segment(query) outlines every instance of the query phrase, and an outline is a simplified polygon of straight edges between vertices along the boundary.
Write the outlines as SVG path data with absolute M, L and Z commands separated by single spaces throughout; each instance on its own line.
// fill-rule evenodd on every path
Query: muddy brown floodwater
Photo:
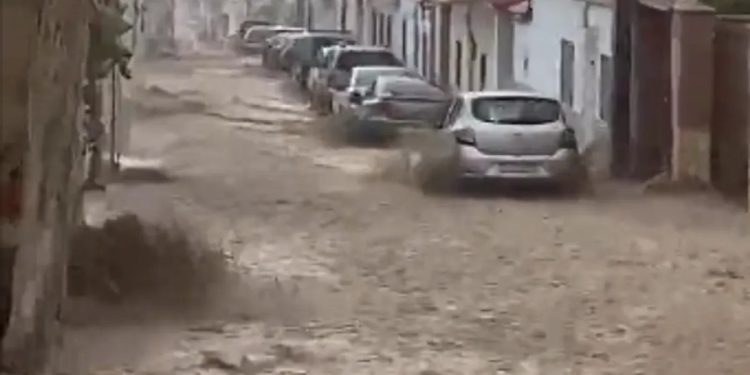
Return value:
M 594 196 L 572 199 L 547 191 L 482 191 L 440 196 L 425 196 L 398 176 L 398 150 L 332 145 L 319 135 L 327 122 L 312 117 L 301 93 L 285 78 L 261 70 L 256 60 L 217 56 L 152 63 L 142 67 L 131 153 L 124 160 L 124 170 L 104 194 L 87 196 L 87 230 L 77 253 L 77 290 L 66 311 L 67 332 L 58 365 L 61 374 L 520 374 L 644 374 L 665 375 L 750 374 L 750 241 L 742 213 L 714 198 L 699 194 L 648 195 L 631 186 L 600 183 Z

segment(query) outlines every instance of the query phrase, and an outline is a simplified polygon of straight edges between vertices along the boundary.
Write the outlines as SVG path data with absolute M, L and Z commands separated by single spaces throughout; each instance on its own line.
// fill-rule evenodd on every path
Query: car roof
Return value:
M 559 99 L 530 90 L 495 90 L 493 91 L 479 91 L 465 92 L 458 95 L 470 100 L 486 98 L 515 98 L 519 97 L 524 98 L 534 98 L 552 100 L 556 101 Z
M 384 47 L 376 46 L 354 45 L 351 45 L 342 47 L 342 52 L 360 52 L 358 51 L 367 52 L 387 52 L 392 53 L 388 48 Z
M 409 68 L 401 66 L 387 66 L 364 66 L 354 67 L 352 71 L 355 72 L 359 72 L 364 73 L 368 72 L 397 71 L 408 71 Z
M 300 27 L 289 26 L 279 25 L 253 25 L 255 26 L 251 26 L 248 30 L 279 30 L 300 31 L 305 31 L 305 29 Z
M 378 80 L 389 84 L 393 83 L 406 84 L 412 83 L 417 84 L 428 85 L 433 86 L 429 82 L 424 79 L 420 77 L 402 76 L 382 76 L 377 78 Z
M 351 36 L 339 33 L 329 32 L 304 31 L 300 33 L 292 33 L 290 37 L 295 39 L 308 38 L 337 38 L 343 40 L 352 40 Z

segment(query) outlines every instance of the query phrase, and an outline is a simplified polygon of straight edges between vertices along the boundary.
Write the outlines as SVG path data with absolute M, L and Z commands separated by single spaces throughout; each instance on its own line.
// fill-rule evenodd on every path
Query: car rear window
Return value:
M 389 93 L 395 98 L 433 99 L 436 100 L 446 100 L 447 96 L 441 89 L 421 80 L 413 79 L 397 79 L 389 80 L 388 78 L 384 78 L 383 93 Z
M 496 97 L 494 98 L 485 98 L 475 99 L 472 104 L 472 112 L 474 117 L 481 121 L 486 122 L 500 124 L 526 124 L 531 125 L 549 123 L 559 120 L 561 115 L 561 108 L 559 103 L 555 100 L 543 98 L 517 97 Z
M 391 53 L 387 51 L 350 51 L 346 52 L 342 52 L 338 60 L 336 68 L 349 71 L 355 67 L 360 66 L 401 66 L 400 61 Z

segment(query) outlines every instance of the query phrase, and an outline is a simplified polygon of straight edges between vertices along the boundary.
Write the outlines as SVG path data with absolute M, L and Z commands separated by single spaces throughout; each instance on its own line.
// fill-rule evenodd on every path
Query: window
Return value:
M 462 76 L 463 54 L 462 45 L 461 41 L 455 41 L 455 76 L 454 81 L 456 86 L 460 89 L 462 85 Z
M 599 98 L 599 118 L 611 124 L 612 114 L 612 92 L 614 76 L 612 58 L 605 55 L 601 55 L 600 63 Z
M 574 44 L 571 42 L 563 39 L 561 43 L 560 92 L 560 98 L 563 103 L 571 107 L 574 105 L 574 89 L 575 85 L 574 76 L 575 48 Z
M 371 15 L 371 42 L 372 46 L 377 44 L 377 30 L 378 32 L 377 23 L 378 19 L 377 12 L 372 12 Z
M 474 117 L 479 120 L 484 122 L 498 124 L 512 124 L 516 125 L 523 124 L 531 125 L 542 124 L 558 121 L 561 115 L 561 109 L 559 103 L 555 100 L 542 98 L 524 97 L 489 97 L 474 100 L 472 104 L 472 112 Z
M 408 63 L 407 41 L 408 31 L 408 22 L 405 18 L 403 21 L 402 19 L 402 41 L 401 39 L 402 47 L 402 58 L 407 65 Z
M 480 80 L 479 85 L 479 89 L 481 90 L 485 90 L 486 86 L 487 76 L 487 54 L 481 54 L 480 60 L 479 75 Z
M 385 35 L 385 45 L 390 47 L 392 44 L 392 18 L 391 14 L 386 16 Z
M 385 38 L 386 40 L 385 33 L 386 29 L 385 28 L 385 15 L 381 13 L 380 15 L 379 13 L 379 29 L 378 44 L 380 45 L 384 45 L 385 43 Z

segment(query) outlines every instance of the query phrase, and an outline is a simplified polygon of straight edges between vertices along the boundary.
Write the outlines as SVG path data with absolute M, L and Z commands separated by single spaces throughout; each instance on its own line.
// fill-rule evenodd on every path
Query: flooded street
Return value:
M 176 226 L 228 262 L 233 281 L 214 291 L 200 308 L 157 315 L 139 307 L 110 314 L 106 304 L 81 298 L 73 300 L 59 368 L 65 374 L 345 374 L 486 375 L 589 374 L 750 374 L 750 244 L 744 214 L 713 197 L 695 194 L 663 195 L 642 192 L 640 187 L 603 183 L 592 197 L 570 198 L 548 191 L 481 191 L 442 196 L 428 196 L 406 183 L 399 169 L 399 150 L 330 145 L 323 136 L 327 122 L 310 113 L 305 97 L 287 78 L 263 70 L 257 60 L 215 56 L 152 63 L 146 67 L 136 99 L 137 117 L 121 174 L 105 193 L 89 195 L 87 222 L 94 226 L 129 211 L 149 225 Z

